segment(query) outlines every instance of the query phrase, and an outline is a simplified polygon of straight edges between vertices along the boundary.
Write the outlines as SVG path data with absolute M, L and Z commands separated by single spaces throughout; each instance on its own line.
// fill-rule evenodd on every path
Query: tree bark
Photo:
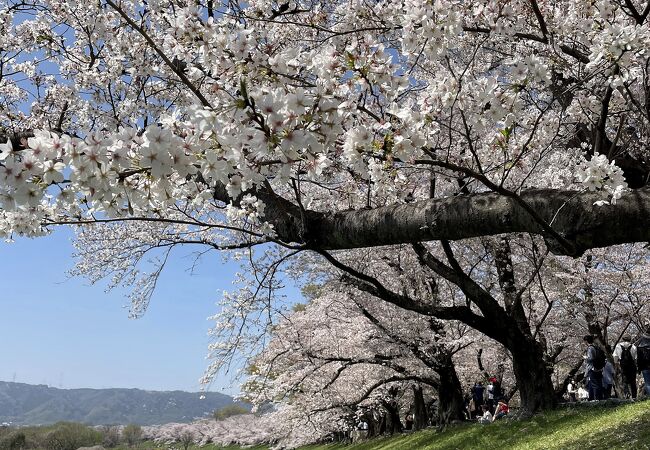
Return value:
M 380 416 L 380 417 L 377 428 L 377 435 L 381 435 L 385 433 L 387 429 L 387 416 L 388 415 L 384 414 Z
M 413 413 L 414 417 L 414 429 L 419 430 L 424 429 L 427 425 L 429 419 L 423 393 L 423 389 L 421 385 L 417 384 L 412 386 L 414 397 L 414 409 Z
M 538 411 L 551 409 L 557 406 L 557 399 L 551 377 L 551 373 L 543 356 L 543 351 L 539 343 L 534 340 L 519 333 L 515 333 L 511 336 L 509 349 L 512 355 L 513 368 L 521 400 L 521 412 L 522 416 L 528 416 Z
M 453 363 L 437 369 L 440 376 L 440 385 L 438 391 L 439 398 L 438 411 L 438 425 L 447 424 L 455 420 L 464 421 L 464 401 L 463 397 L 462 386 L 456 372 Z
M 568 249 L 549 234 L 514 197 L 495 193 L 482 193 L 426 200 L 377 208 L 329 213 L 310 211 L 301 212 L 299 207 L 285 199 L 263 190 L 254 193 L 267 204 L 266 220 L 273 224 L 280 239 L 287 242 L 301 242 L 312 248 L 330 250 L 369 247 L 440 240 L 455 240 L 507 233 L 526 232 L 541 235 L 545 238 L 550 249 L 557 254 L 580 255 L 588 249 L 625 243 L 650 241 L 650 186 L 624 194 L 615 205 L 595 206 L 594 202 L 601 199 L 598 193 L 554 190 L 530 190 L 521 192 L 519 196 L 540 218 L 574 248 Z M 221 200 L 223 194 L 214 195 Z
M 392 400 L 394 401 L 384 402 L 383 405 L 387 413 L 385 417 L 386 419 L 386 426 L 385 431 L 391 435 L 399 433 L 403 430 L 403 425 L 400 418 L 399 413 L 399 408 L 396 401 Z

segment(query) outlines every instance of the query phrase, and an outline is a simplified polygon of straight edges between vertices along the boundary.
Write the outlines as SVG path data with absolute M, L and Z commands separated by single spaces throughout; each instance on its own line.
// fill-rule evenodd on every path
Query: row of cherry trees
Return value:
M 362 419 L 371 424 L 370 433 L 392 431 L 384 422 L 402 419 L 410 412 L 422 421 L 414 427 L 426 426 L 429 412 L 420 406 L 435 399 L 437 410 L 432 422 L 441 424 L 463 418 L 463 398 L 475 381 L 495 375 L 504 387 L 506 396 L 526 407 L 524 390 L 528 384 L 533 398 L 541 399 L 545 391 L 534 383 L 549 383 L 547 409 L 560 399 L 569 381 L 581 372 L 584 352 L 582 337 L 589 332 L 597 336 L 611 358 L 611 350 L 625 332 L 636 335 L 649 308 L 647 293 L 647 265 L 644 248 L 640 246 L 623 247 L 591 253 L 578 261 L 541 252 L 533 240 L 522 238 L 508 242 L 507 253 L 512 272 L 507 283 L 496 256 L 506 247 L 503 239 L 489 239 L 464 248 L 456 247 L 457 261 L 477 282 L 485 296 L 489 294 L 500 309 L 495 323 L 486 326 L 525 336 L 538 351 L 525 356 L 528 371 L 517 372 L 520 355 L 508 341 L 500 341 L 489 331 L 482 333 L 461 319 L 441 321 L 425 311 L 433 304 L 437 307 L 464 307 L 469 301 L 458 285 L 435 275 L 411 248 L 381 252 L 351 252 L 350 260 L 362 261 L 366 271 L 373 270 L 402 302 L 397 308 L 393 301 L 381 301 L 387 294 L 369 293 L 368 289 L 345 273 L 331 272 L 332 278 L 314 293 L 314 299 L 282 320 L 272 331 L 272 339 L 261 354 L 252 360 L 244 388 L 250 401 L 261 406 L 270 403 L 291 405 L 297 429 L 312 428 L 315 437 L 324 438 L 340 427 L 353 427 Z M 514 315 L 508 294 L 518 299 L 520 316 Z M 404 308 L 408 298 L 412 302 L 410 310 Z M 426 399 L 417 402 L 423 388 Z M 333 412 L 340 420 L 332 421 Z M 520 347 L 530 344 L 519 342 Z
M 463 397 L 474 382 L 495 375 L 515 404 L 520 401 L 519 384 L 526 379 L 514 372 L 514 355 L 505 346 L 459 321 L 446 321 L 391 305 L 350 283 L 348 278 L 324 262 L 306 257 L 300 265 L 313 265 L 312 274 L 320 269 L 319 284 L 307 284 L 308 303 L 295 305 L 290 309 L 265 310 L 277 318 L 271 330 L 246 325 L 244 307 L 235 314 L 224 311 L 238 340 L 249 343 L 238 348 L 247 357 L 243 388 L 244 396 L 265 419 L 254 426 L 265 426 L 267 438 L 282 445 L 294 446 L 345 436 L 362 420 L 368 423 L 371 434 L 394 432 L 409 412 L 416 418 L 415 428 L 427 426 L 427 419 L 442 424 L 462 417 Z M 521 238 L 511 242 L 510 248 L 516 280 L 521 293 L 523 310 L 536 343 L 542 350 L 542 360 L 556 399 L 564 393 L 567 382 L 581 370 L 584 351 L 582 336 L 590 331 L 609 345 L 608 353 L 624 333 L 636 334 L 648 312 L 645 249 L 639 245 L 594 252 L 578 260 L 538 253 L 533 240 Z M 410 297 L 428 299 L 434 296 L 439 304 L 467 302 L 457 285 L 433 276 L 420 263 L 414 251 L 405 248 L 400 252 L 354 251 L 347 256 L 379 270 L 383 280 L 390 280 L 392 289 Z M 468 270 L 502 304 L 503 292 L 491 253 L 500 240 L 495 239 L 456 249 L 459 263 L 483 260 Z M 215 436 L 232 436 L 228 426 L 207 424 L 177 427 L 176 431 L 198 428 L 212 431 Z M 173 441 L 171 427 L 152 430 L 153 435 Z M 248 290 L 237 297 L 241 305 L 252 298 Z M 253 321 L 261 309 L 252 308 L 248 320 Z M 258 344 L 266 335 L 271 337 L 268 343 Z M 434 411 L 428 407 L 433 398 L 436 404 Z M 230 342 L 227 347 L 230 351 L 237 346 Z M 509 317 L 504 315 L 500 320 L 508 323 Z M 218 348 L 224 348 L 222 339 Z
M 649 5 L 638 0 L 556 1 L 547 0 L 465 1 L 271 1 L 101 0 L 97 2 L 8 0 L 0 1 L 0 143 L 0 237 L 41 236 L 60 224 L 79 227 L 77 274 L 132 286 L 132 315 L 143 314 L 173 248 L 187 246 L 245 261 L 236 290 L 225 294 L 217 316 L 206 381 L 237 363 L 255 368 L 255 393 L 262 401 L 284 401 L 302 419 L 351 407 L 393 402 L 377 391 L 405 381 L 439 394 L 442 417 L 457 417 L 461 385 L 477 339 L 507 357 L 523 410 L 533 412 L 555 406 L 557 393 L 580 361 L 579 337 L 588 330 L 605 346 L 614 344 L 625 330 L 635 332 L 647 304 L 643 293 L 646 249 L 633 243 L 650 241 L 648 138 L 650 132 Z M 318 324 L 333 303 L 354 320 L 354 345 L 339 351 Z M 294 316 L 282 301 L 282 287 L 291 277 L 304 284 L 321 286 L 325 293 Z M 319 341 L 300 341 L 293 320 L 317 334 Z M 352 377 L 357 396 L 341 391 L 338 380 Z M 331 322 L 331 336 L 348 339 L 344 325 Z M 304 383 L 275 372 L 274 366 L 306 376 Z M 318 385 L 332 396 L 310 396 Z

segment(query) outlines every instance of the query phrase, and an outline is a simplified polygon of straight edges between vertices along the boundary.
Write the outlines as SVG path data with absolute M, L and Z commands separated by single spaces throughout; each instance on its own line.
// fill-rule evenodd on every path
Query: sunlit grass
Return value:
M 520 421 L 503 421 L 488 425 L 469 424 L 451 428 L 441 433 L 430 430 L 391 438 L 372 440 L 352 445 L 324 445 L 307 447 L 303 450 L 398 450 L 489 449 L 556 450 L 617 449 L 650 449 L 650 402 L 645 401 L 617 407 L 587 407 L 563 409 L 536 416 L 532 420 Z
M 299 450 L 441 450 L 462 449 L 501 450 L 510 449 L 533 450 L 644 449 L 650 450 L 650 400 L 620 406 L 604 405 L 582 405 L 572 408 L 561 408 L 524 421 L 504 420 L 489 425 L 467 424 L 451 427 L 442 433 L 430 430 L 347 445 L 342 444 L 320 445 L 305 447 Z M 42 440 L 44 435 L 63 425 L 58 424 L 47 427 L 26 427 L 20 429 L 29 442 Z M 133 447 L 119 446 L 113 450 L 167 450 L 171 448 L 181 450 L 181 444 L 167 445 L 150 442 L 142 442 Z M 223 447 L 212 445 L 201 447 L 192 446 L 187 450 L 241 450 L 241 447 L 233 446 Z M 267 446 L 257 446 L 250 450 L 267 450 Z
M 536 416 L 530 420 L 520 421 L 501 421 L 489 425 L 467 424 L 452 427 L 441 433 L 431 430 L 381 439 L 375 439 L 355 444 L 341 444 L 319 445 L 304 447 L 299 450 L 440 450 L 473 449 L 490 450 L 495 449 L 552 450 L 624 449 L 635 450 L 650 449 L 650 400 L 618 406 L 584 406 L 572 408 L 563 408 Z M 171 447 L 148 442 L 131 448 L 130 450 L 166 450 Z M 190 450 L 223 450 L 223 447 L 208 445 L 203 447 L 190 446 Z M 241 447 L 229 446 L 226 450 L 237 450 Z M 268 447 L 260 446 L 251 450 L 263 450 Z M 173 448 L 181 448 L 178 443 Z

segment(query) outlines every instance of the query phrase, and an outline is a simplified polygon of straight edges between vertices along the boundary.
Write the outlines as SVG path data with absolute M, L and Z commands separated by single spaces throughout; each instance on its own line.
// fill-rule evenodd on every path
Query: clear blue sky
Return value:
M 127 299 L 121 291 L 104 292 L 103 286 L 91 285 L 83 278 L 69 278 L 65 272 L 73 266 L 71 236 L 70 230 L 59 229 L 51 236 L 31 240 L 21 238 L 12 243 L 0 242 L 0 380 L 42 384 L 65 388 L 88 387 L 134 387 L 153 390 L 176 390 L 198 391 L 201 386 L 198 381 L 208 363 L 205 358 L 209 341 L 206 333 L 212 324 L 206 318 L 216 312 L 220 289 L 232 290 L 231 281 L 239 266 L 222 264 L 218 254 L 203 259 L 203 263 L 191 274 L 186 270 L 191 264 L 190 249 L 177 251 L 176 256 L 165 270 L 147 312 L 142 319 L 128 319 Z M 237 386 L 229 388 L 229 380 L 217 380 L 209 390 L 236 394 Z
M 66 272 L 73 267 L 71 230 L 59 229 L 53 235 L 32 240 L 21 238 L 12 243 L 0 242 L 0 380 L 42 384 L 65 388 L 88 387 L 133 387 L 155 390 L 180 390 L 198 391 L 201 386 L 198 381 L 207 365 L 208 330 L 212 324 L 205 319 L 217 311 L 216 303 L 220 298 L 219 290 L 233 290 L 231 281 L 239 266 L 225 265 L 216 253 L 202 258 L 202 264 L 190 275 L 187 270 L 192 262 L 189 249 L 177 251 L 166 267 L 147 312 L 142 319 L 128 319 L 128 302 L 123 291 L 104 292 L 103 286 L 91 286 L 85 279 L 68 277 Z M 230 380 L 215 380 L 209 390 L 237 393 L 237 386 L 230 388 Z M 21 22 L 30 16 L 18 13 L 14 22 Z M 287 289 L 296 298 L 300 298 L 297 289 Z M 29 91 L 32 86 L 27 83 L 23 87 Z M 26 101 L 24 113 L 29 111 L 29 105 Z M 29 60 L 35 54 L 23 56 Z

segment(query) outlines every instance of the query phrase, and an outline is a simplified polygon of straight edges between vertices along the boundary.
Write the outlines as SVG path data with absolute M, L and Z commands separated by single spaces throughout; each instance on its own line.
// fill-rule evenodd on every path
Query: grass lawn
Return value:
M 337 449 L 352 450 L 465 449 L 499 450 L 508 449 L 570 450 L 603 449 L 650 449 L 650 400 L 616 407 L 609 406 L 565 408 L 537 416 L 530 420 L 522 421 L 501 421 L 489 425 L 467 424 L 451 428 L 441 434 L 431 430 L 389 438 L 372 440 L 352 445 L 322 445 L 305 447 L 300 450 L 333 450 Z
M 650 401 L 643 401 L 619 406 L 582 406 L 562 408 L 524 421 L 500 421 L 489 425 L 467 424 L 452 427 L 441 433 L 429 430 L 387 438 L 375 439 L 355 444 L 338 444 L 305 446 L 298 450 L 462 450 L 468 449 L 495 450 L 517 449 L 526 450 L 577 450 L 600 449 L 650 450 Z M 119 447 L 113 450 L 168 450 L 169 446 L 145 442 L 133 447 Z M 241 450 L 241 447 L 231 446 L 225 448 L 212 445 L 201 447 L 191 446 L 190 450 Z M 267 450 L 265 446 L 248 448 L 252 450 Z M 176 444 L 173 448 L 178 449 L 183 448 Z

